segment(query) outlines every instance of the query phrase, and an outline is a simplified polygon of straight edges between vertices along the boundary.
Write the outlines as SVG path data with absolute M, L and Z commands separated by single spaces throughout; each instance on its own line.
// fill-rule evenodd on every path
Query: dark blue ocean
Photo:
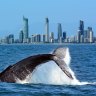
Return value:
M 91 84 L 81 85 L 55 85 L 37 84 L 25 84 L 7 83 L 1 82 L 0 85 L 0 96 L 96 96 L 96 60 L 96 44 L 84 44 L 86 45 L 80 44 L 81 45 L 77 44 L 58 44 L 49 44 L 45 45 L 0 45 L 0 71 L 2 71 L 7 67 L 10 65 L 14 64 L 19 61 L 29 56 L 37 54 L 48 53 L 52 52 L 55 48 L 60 47 L 68 47 L 70 51 L 71 58 L 72 58 L 70 66 L 71 66 L 71 68 L 74 72 L 78 80 L 79 80 L 82 82 L 91 82 Z

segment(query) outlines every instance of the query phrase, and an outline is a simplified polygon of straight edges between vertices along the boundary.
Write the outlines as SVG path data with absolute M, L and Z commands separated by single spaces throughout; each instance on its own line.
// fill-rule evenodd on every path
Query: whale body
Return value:
M 52 54 L 40 54 L 28 57 L 20 61 L 15 64 L 11 65 L 4 70 L 4 71 L 0 73 L 0 81 L 2 82 L 15 83 L 17 79 L 21 80 L 21 81 L 26 79 L 26 77 L 34 71 L 36 67 L 42 64 L 45 64 L 46 62 L 53 61 L 59 66 L 57 67 L 60 67 L 63 72 L 71 79 L 73 79 L 72 75 L 71 74 L 67 69 L 67 66 L 63 59 L 65 57 L 66 53 L 66 48 L 58 48 L 54 50 Z

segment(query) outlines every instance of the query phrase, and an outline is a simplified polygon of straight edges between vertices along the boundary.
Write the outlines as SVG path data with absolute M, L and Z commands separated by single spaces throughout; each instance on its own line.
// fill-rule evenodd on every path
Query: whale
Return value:
M 53 54 L 49 53 L 51 54 L 39 54 L 31 56 L 19 61 L 19 62 L 16 63 L 9 66 L 3 71 L 0 73 L 0 81 L 3 82 L 11 83 L 15 83 L 18 81 L 16 80 L 21 80 L 21 81 L 25 80 L 27 76 L 33 72 L 34 72 L 34 71 L 36 68 L 37 67 L 41 65 L 41 64 L 45 64 L 46 62 L 53 61 L 59 66 L 57 67 L 61 67 L 60 68 L 70 79 L 74 79 L 73 78 L 71 74 L 68 70 L 67 65 L 63 59 L 65 58 L 66 52 L 66 48 L 57 48 L 51 53 Z

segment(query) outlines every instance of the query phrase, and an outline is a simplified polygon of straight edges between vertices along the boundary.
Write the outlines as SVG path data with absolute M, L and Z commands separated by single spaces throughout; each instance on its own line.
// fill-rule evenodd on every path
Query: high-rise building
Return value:
M 25 18 L 23 15 L 23 32 L 24 36 L 23 41 L 25 43 L 27 43 L 29 37 L 28 36 L 29 34 L 28 30 L 29 32 L 28 27 L 28 18 Z
M 47 35 L 43 34 L 43 43 L 47 42 L 46 41 L 46 36 Z
M 14 42 L 14 36 L 15 35 L 11 34 L 9 36 L 9 44 L 15 43 Z
M 22 43 L 23 43 L 24 36 L 23 31 L 24 30 L 21 30 L 19 36 L 19 42 Z
M 66 32 L 63 32 L 63 38 L 62 36 L 63 39 L 63 43 L 65 41 L 66 37 Z
M 92 43 L 93 43 L 93 31 L 90 31 L 90 35 L 89 42 Z
M 31 42 L 32 43 L 36 42 L 36 40 L 35 35 L 32 35 Z
M 84 43 L 84 35 L 80 35 L 80 43 Z
M 51 32 L 50 35 L 50 42 L 53 43 L 54 43 L 54 32 Z
M 42 35 L 38 34 L 36 36 L 36 42 L 40 43 L 41 41 L 41 36 Z
M 45 42 L 47 42 L 48 44 L 49 40 L 49 19 L 47 18 L 46 17 L 45 28 L 46 37 Z
M 84 30 L 84 38 L 88 38 L 88 30 Z
M 4 41 L 6 41 L 3 43 L 9 44 L 9 36 L 6 36 Z
M 89 39 L 88 32 L 89 34 L 88 30 L 84 30 L 84 43 L 88 43 L 89 41 L 89 40 L 88 37 Z
M 93 43 L 93 34 L 92 27 L 88 27 L 88 31 L 89 43 Z
M 77 43 L 84 43 L 84 23 L 81 19 L 80 21 L 79 30 L 77 36 L 77 41 L 76 39 Z
M 62 42 L 62 28 L 61 23 L 58 23 L 58 41 L 59 43 Z
M 80 25 L 79 28 L 81 35 L 84 35 L 84 23 L 81 19 L 80 21 Z
M 76 39 L 77 43 L 80 43 L 81 39 L 80 41 L 81 37 L 80 39 L 81 36 L 81 33 L 80 32 L 82 31 L 78 30 L 77 37 L 77 41 Z

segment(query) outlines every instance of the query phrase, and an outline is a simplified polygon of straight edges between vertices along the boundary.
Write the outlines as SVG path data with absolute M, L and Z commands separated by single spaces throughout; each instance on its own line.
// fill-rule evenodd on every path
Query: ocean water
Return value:
M 70 67 L 71 70 L 74 74 L 74 78 L 76 79 L 75 85 L 72 81 L 72 83 L 62 83 L 60 79 L 59 82 L 59 83 L 55 80 L 58 80 L 59 76 L 58 78 L 59 75 L 64 78 L 66 79 L 68 77 L 65 77 L 61 74 L 64 74 L 60 72 L 58 76 L 57 76 L 58 72 L 59 69 L 55 69 L 58 67 L 52 65 L 52 64 L 53 62 L 50 63 L 50 61 L 47 65 L 48 69 L 49 64 L 51 65 L 49 66 L 53 66 L 53 69 L 43 71 L 43 73 L 41 71 L 41 75 L 40 75 L 37 75 L 36 79 L 38 79 L 38 76 L 41 81 L 37 81 L 34 78 L 35 82 L 34 84 L 32 81 L 28 83 L 21 83 L 23 84 L 17 83 L 12 83 L 0 82 L 0 96 L 38 96 L 95 96 L 96 94 L 96 45 L 94 44 L 84 44 L 86 45 L 80 44 L 49 44 L 45 45 L 0 45 L 0 71 L 2 71 L 7 67 L 10 65 L 14 64 L 22 59 L 32 55 L 46 53 L 52 53 L 53 50 L 58 47 L 68 47 L 71 58 Z M 49 70 L 55 70 L 55 73 L 57 74 L 53 74 L 53 75 L 53 79 L 51 75 L 47 75 Z M 45 79 L 43 75 L 42 74 L 46 73 Z M 48 80 L 49 76 L 53 81 Z M 58 77 L 55 77 L 54 79 L 54 75 Z M 41 70 L 43 68 L 42 66 Z M 46 80 L 44 81 L 41 80 Z M 37 70 L 39 70 L 38 68 Z

